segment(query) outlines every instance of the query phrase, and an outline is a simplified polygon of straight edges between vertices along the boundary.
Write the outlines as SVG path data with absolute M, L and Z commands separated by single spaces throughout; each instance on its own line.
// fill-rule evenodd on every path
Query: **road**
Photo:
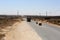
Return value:
M 35 21 L 29 22 L 24 21 L 20 23 L 18 21 L 17 25 L 15 25 L 11 26 L 16 28 L 15 29 L 10 31 L 10 32 L 7 33 L 5 39 L 8 40 L 60 40 L 60 28 L 56 27 L 52 25 L 46 24 L 48 23 L 43 23 L 42 27 L 41 25 L 40 27 L 38 24 L 37 25 Z
M 47 23 L 41 23 L 44 25 L 40 26 L 37 24 L 35 24 L 37 23 L 33 21 L 29 23 L 28 21 L 29 26 L 30 24 L 31 26 L 37 33 L 42 39 L 43 40 L 60 40 L 60 28 L 58 28 L 52 25 L 50 25 Z

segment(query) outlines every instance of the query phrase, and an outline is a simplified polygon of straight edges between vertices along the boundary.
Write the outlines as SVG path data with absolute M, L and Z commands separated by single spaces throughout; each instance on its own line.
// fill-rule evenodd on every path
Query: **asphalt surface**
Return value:
M 42 23 L 42 26 L 39 26 L 38 23 L 37 25 L 35 21 L 31 21 L 33 22 L 28 22 L 28 23 L 37 33 L 42 39 L 43 40 L 60 40 L 60 28 L 58 28 L 52 25 L 50 25 L 46 23 Z M 37 40 L 38 40 L 38 39 L 37 38 Z

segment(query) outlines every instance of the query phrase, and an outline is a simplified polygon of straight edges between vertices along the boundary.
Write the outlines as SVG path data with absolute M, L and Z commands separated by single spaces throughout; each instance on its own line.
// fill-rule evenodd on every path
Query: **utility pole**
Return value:
M 42 15 L 43 14 L 39 13 L 40 17 L 39 16 L 40 19 L 39 20 L 41 21 L 41 17 Z
M 41 13 L 39 13 L 39 16 L 41 16 Z
M 47 10 L 46 12 L 46 17 L 47 15 Z
M 47 17 L 46 19 L 46 28 L 47 26 Z M 47 16 L 47 10 L 46 12 L 46 18 Z

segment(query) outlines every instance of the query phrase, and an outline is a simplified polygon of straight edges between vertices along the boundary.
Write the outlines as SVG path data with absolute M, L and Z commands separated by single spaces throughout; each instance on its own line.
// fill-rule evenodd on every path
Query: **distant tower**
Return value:
M 17 16 L 19 16 L 19 11 L 17 11 Z

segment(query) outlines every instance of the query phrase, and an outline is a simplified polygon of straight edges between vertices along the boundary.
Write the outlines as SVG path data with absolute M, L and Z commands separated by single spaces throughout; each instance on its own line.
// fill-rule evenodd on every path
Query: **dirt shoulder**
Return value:
M 15 29 L 13 30 L 12 30 L 6 34 L 6 38 L 4 39 L 9 40 L 41 40 L 43 39 L 39 36 L 38 35 L 30 26 L 31 25 L 26 24 L 28 23 L 24 21 L 20 23 L 17 23 L 17 25 L 13 25 L 16 27 L 12 29 Z

